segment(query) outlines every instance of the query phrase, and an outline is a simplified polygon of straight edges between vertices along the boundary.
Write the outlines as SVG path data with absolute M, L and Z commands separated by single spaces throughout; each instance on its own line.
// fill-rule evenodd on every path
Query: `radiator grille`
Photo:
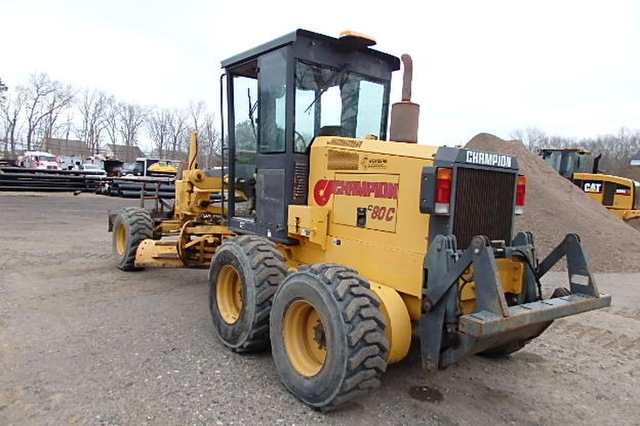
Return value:
M 296 162 L 294 168 L 293 198 L 298 202 L 302 202 L 306 201 L 307 196 L 308 176 L 308 166 L 304 163 L 300 163 Z
M 452 228 L 458 244 L 458 248 L 465 249 L 469 247 L 472 238 L 477 235 L 484 235 L 493 240 L 504 240 L 510 243 L 513 215 L 513 205 L 516 174 L 468 168 L 458 168 L 453 224 Z

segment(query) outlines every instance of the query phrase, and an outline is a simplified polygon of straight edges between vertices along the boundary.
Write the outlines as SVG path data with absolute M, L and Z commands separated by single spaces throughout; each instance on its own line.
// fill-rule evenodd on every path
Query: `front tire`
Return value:
M 135 267 L 135 258 L 137 249 L 139 245 L 143 240 L 152 238 L 153 221 L 149 212 L 145 209 L 133 207 L 127 207 L 117 212 L 113 226 L 112 246 L 116 261 L 116 266 L 123 271 L 132 271 L 142 269 Z
M 385 333 L 386 321 L 380 309 L 380 299 L 369 289 L 369 283 L 354 270 L 341 265 L 329 264 L 316 264 L 302 268 L 297 272 L 290 274 L 280 286 L 275 296 L 271 316 L 271 344 L 274 361 L 284 386 L 296 397 L 312 407 L 327 410 L 335 409 L 346 404 L 371 389 L 379 386 L 381 376 L 386 370 L 386 357 L 389 346 Z
M 269 343 L 269 317 L 273 296 L 287 273 L 283 255 L 278 251 L 274 243 L 263 237 L 251 236 L 241 236 L 224 241 L 216 251 L 211 263 L 209 275 L 209 298 L 211 315 L 216 333 L 224 345 L 237 352 L 249 352 L 265 349 Z

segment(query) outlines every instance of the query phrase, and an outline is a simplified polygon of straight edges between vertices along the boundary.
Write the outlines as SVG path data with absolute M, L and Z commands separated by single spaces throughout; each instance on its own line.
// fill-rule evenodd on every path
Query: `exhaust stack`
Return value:
M 391 110 L 390 137 L 390 141 L 417 143 L 419 114 L 419 105 L 411 102 L 412 64 L 412 58 L 407 54 L 403 54 L 401 58 L 404 68 L 402 92 L 402 98 L 401 102 L 393 104 Z

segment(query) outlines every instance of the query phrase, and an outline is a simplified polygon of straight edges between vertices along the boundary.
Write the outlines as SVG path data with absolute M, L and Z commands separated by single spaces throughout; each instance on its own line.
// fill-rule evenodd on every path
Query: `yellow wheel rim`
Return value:
M 305 301 L 300 300 L 293 303 L 289 308 L 285 316 L 283 329 L 284 333 L 284 344 L 289 360 L 297 371 L 304 376 L 311 377 L 319 373 L 323 368 L 327 354 L 325 329 L 319 314 L 311 304 Z
M 126 249 L 127 241 L 126 229 L 125 226 L 120 224 L 117 227 L 115 235 L 116 247 L 117 254 L 120 256 L 124 255 Z
M 229 265 L 225 265 L 220 271 L 217 279 L 216 294 L 217 305 L 220 315 L 225 322 L 229 324 L 233 324 L 237 322 L 242 312 L 243 301 L 242 282 L 236 269 Z

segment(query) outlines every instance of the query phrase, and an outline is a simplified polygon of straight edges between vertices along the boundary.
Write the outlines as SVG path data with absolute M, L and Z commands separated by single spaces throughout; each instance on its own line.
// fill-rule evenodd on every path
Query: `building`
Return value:
M 93 154 L 92 150 L 88 147 L 84 141 L 53 138 L 43 138 L 43 142 L 42 144 L 43 150 L 51 153 L 59 157 L 72 157 L 87 158 L 92 156 Z
M 146 154 L 136 145 L 129 146 L 127 145 L 105 144 L 104 153 L 105 158 L 110 159 L 116 159 L 121 161 L 125 163 L 133 163 L 137 160 L 135 159 L 141 157 L 146 157 Z

